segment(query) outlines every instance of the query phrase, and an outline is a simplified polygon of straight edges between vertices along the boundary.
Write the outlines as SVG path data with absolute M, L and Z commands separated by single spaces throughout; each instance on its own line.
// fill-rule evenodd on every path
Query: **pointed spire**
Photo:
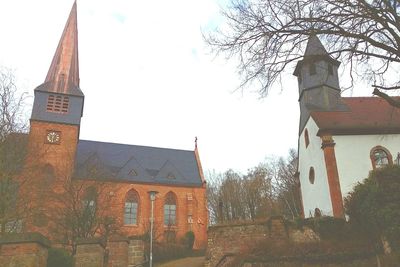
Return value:
M 311 34 L 309 37 L 304 55 L 302 60 L 298 61 L 298 62 L 295 68 L 293 75 L 298 76 L 299 74 L 300 69 L 305 62 L 307 62 L 319 60 L 324 59 L 322 60 L 327 60 L 337 66 L 341 63 L 337 60 L 331 57 L 323 45 L 320 40 L 315 34 Z
M 328 54 L 325 48 L 322 44 L 319 38 L 314 34 L 309 37 L 309 38 L 304 56 L 304 57 L 311 56 L 315 56 L 328 55 Z
M 73 5 L 63 32 L 44 83 L 36 89 L 39 90 L 58 93 L 77 95 L 84 95 L 79 88 L 79 73 L 78 50 L 78 41 L 77 18 L 77 5 L 75 0 Z

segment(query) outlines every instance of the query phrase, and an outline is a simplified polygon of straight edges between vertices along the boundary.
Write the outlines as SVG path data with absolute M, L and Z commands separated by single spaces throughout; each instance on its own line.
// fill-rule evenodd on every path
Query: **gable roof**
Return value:
M 181 150 L 143 146 L 110 143 L 82 140 L 78 141 L 74 177 L 75 179 L 94 179 L 120 182 L 143 183 L 153 183 L 170 185 L 193 186 L 201 186 L 203 184 L 194 151 Z
M 348 135 L 371 134 L 395 134 L 400 133 L 400 109 L 390 106 L 384 99 L 376 97 L 342 97 L 341 99 L 348 108 L 348 111 L 314 111 L 310 114 L 319 128 L 318 135 L 328 134 L 337 135 Z

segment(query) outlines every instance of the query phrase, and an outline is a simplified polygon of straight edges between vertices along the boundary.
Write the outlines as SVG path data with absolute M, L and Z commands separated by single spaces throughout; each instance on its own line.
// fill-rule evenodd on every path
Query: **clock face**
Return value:
M 60 137 L 60 132 L 54 131 L 49 131 L 47 132 L 46 141 L 49 143 L 59 143 L 61 138 Z

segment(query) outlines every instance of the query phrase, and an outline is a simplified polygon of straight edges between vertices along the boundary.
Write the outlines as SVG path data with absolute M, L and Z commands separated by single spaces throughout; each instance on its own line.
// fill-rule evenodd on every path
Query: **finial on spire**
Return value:
M 196 135 L 195 140 L 195 149 L 197 149 L 197 143 L 198 139 Z

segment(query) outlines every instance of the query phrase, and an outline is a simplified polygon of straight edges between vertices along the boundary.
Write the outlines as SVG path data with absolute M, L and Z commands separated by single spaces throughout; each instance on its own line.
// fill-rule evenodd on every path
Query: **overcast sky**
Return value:
M 221 23 L 222 19 L 219 15 L 219 5 L 223 6 L 226 1 L 208 0 L 162 0 L 144 1 L 122 0 L 78 0 L 79 51 L 81 88 L 85 95 L 85 103 L 80 139 L 130 144 L 193 150 L 195 136 L 198 136 L 198 146 L 204 170 L 224 171 L 229 168 L 243 172 L 256 165 L 269 155 L 285 156 L 290 148 L 296 148 L 299 111 L 297 99 L 298 91 L 295 77 L 288 74 L 283 91 L 278 88 L 262 101 L 251 89 L 243 94 L 235 91 L 240 82 L 234 61 L 226 61 L 224 57 L 214 58 L 202 39 L 202 32 L 210 31 Z M 0 22 L 1 28 L 0 65 L 15 69 L 19 88 L 33 96 L 33 90 L 44 81 L 54 53 L 74 0 L 0 0 Z M 31 116 L 29 106 L 27 117 Z M 27 103 L 32 104 L 32 96 Z

